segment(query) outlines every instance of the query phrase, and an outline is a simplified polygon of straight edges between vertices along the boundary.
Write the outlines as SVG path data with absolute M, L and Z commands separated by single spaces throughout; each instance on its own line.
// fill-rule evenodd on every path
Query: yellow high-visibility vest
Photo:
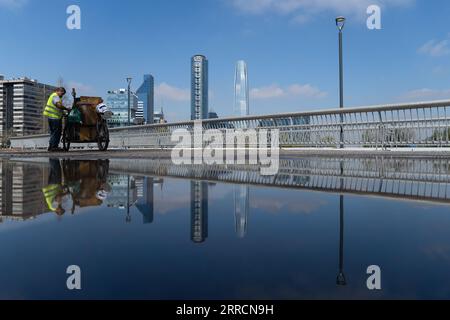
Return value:
M 43 115 L 49 118 L 58 120 L 62 118 L 63 114 L 61 109 L 59 109 L 55 104 L 54 106 L 53 99 L 56 95 L 57 97 L 57 93 L 53 93 L 49 98 L 46 106 Z
M 44 194 L 47 205 L 49 209 L 53 212 L 55 212 L 57 208 L 56 209 L 53 205 L 53 202 L 57 195 L 61 194 L 62 190 L 62 189 L 61 185 L 59 185 L 53 184 L 55 185 L 50 185 L 46 187 L 42 190 Z

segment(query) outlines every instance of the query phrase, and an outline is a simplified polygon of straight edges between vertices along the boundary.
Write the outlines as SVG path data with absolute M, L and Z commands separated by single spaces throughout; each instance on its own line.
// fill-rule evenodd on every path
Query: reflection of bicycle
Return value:
M 70 121 L 68 114 L 64 116 L 64 126 L 62 138 L 63 147 L 65 151 L 69 151 L 72 143 L 97 143 L 98 147 L 100 151 L 107 151 L 110 141 L 109 130 L 106 117 L 104 114 L 97 113 L 95 110 L 91 112 L 95 112 L 96 118 L 94 122 L 88 123 L 74 123 Z M 73 88 L 72 94 L 74 98 L 74 108 L 79 108 L 81 106 L 88 106 L 94 109 L 97 104 L 101 103 L 101 98 L 89 97 L 84 97 L 76 98 L 76 93 Z

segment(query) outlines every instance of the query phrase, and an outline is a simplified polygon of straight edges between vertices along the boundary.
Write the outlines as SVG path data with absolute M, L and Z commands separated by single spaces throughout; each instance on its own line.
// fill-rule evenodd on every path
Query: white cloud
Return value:
M 419 53 L 425 54 L 433 57 L 437 57 L 446 55 L 450 54 L 450 41 L 448 39 L 440 41 L 432 40 L 431 40 L 426 43 L 420 48 L 418 49 Z
M 309 98 L 323 98 L 327 96 L 327 93 L 320 90 L 316 87 L 314 87 L 309 84 L 302 85 L 296 84 L 294 84 L 288 87 L 288 93 L 293 95 L 306 97 Z
M 190 91 L 187 89 L 181 89 L 170 85 L 166 83 L 161 83 L 161 84 L 155 87 L 155 95 L 159 98 L 167 99 L 167 100 L 183 102 L 190 101 Z
M 276 85 L 266 86 L 268 87 L 255 88 L 251 89 L 250 94 L 251 97 L 255 99 L 268 99 L 282 96 L 285 94 L 284 90 L 279 87 Z
M 383 7 L 390 6 L 404 6 L 412 4 L 416 0 L 392 0 L 388 1 L 384 0 L 228 0 L 232 5 L 235 8 L 240 12 L 251 14 L 260 14 L 276 12 L 281 15 L 294 15 L 293 21 L 305 22 L 305 17 L 317 14 L 323 12 L 330 11 L 336 14 L 340 14 L 361 17 L 367 16 L 366 11 L 367 7 L 375 4 Z
M 320 90 L 320 89 L 309 84 L 301 85 L 303 84 L 293 84 L 285 88 L 283 88 L 274 84 L 269 86 L 258 88 L 253 88 L 250 92 L 251 98 L 256 99 L 265 99 L 295 97 L 301 97 L 314 99 L 318 99 L 326 97 L 327 93 Z
M 444 66 L 440 65 L 432 68 L 432 73 L 436 75 L 444 75 L 448 74 L 450 69 Z
M 445 90 L 439 90 L 426 88 L 422 88 L 420 89 L 414 90 L 407 92 L 400 97 L 399 100 L 406 101 L 417 101 L 441 99 L 450 99 L 450 89 Z
M 0 7 L 6 8 L 9 9 L 17 9 L 23 7 L 26 3 L 27 5 L 28 0 L 0 0 Z

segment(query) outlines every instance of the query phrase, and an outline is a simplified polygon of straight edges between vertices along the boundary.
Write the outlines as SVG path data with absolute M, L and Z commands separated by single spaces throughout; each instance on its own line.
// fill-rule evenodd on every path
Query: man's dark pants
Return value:
M 48 118 L 49 124 L 50 138 L 49 145 L 49 149 L 53 149 L 58 148 L 60 143 L 62 132 L 62 120 L 60 119 L 54 119 Z

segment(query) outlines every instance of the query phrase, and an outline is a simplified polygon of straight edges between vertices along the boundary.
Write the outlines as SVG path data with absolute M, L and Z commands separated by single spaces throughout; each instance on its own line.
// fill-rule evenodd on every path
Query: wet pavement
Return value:
M 363 157 L 317 156 L 281 158 L 279 174 L 272 176 L 261 176 L 257 166 L 175 166 L 163 151 L 160 157 L 128 158 L 127 153 L 114 152 L 114 158 L 97 160 L 98 153 L 76 157 L 15 156 L 1 160 L 1 207 L 0 240 L 3 244 L 0 265 L 0 298 L 38 299 L 292 299 L 343 298 L 450 299 L 450 160 L 446 158 Z M 78 265 L 82 273 L 82 291 L 67 290 L 67 266 Z M 382 290 L 368 290 L 367 267 L 380 266 Z

